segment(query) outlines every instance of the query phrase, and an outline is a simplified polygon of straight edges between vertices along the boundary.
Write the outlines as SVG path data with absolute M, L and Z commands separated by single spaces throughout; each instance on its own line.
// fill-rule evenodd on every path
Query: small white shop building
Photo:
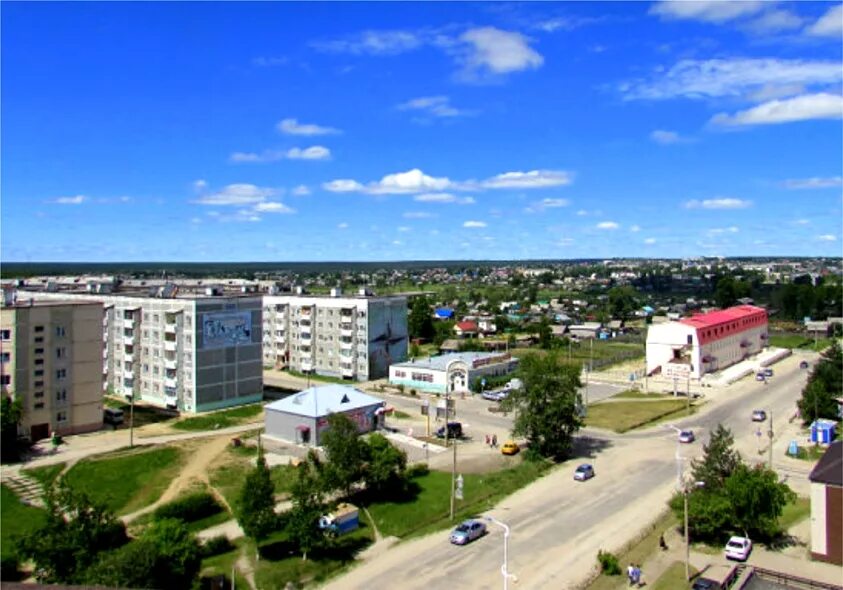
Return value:
M 768 325 L 766 309 L 749 305 L 741 305 L 658 325 L 651 325 L 647 335 L 646 352 L 647 374 L 652 375 L 669 372 L 671 365 L 681 364 L 686 366 L 691 378 L 700 379 L 703 375 L 723 369 L 760 352 L 768 343 Z
M 380 425 L 385 407 L 385 401 L 369 395 L 351 386 L 335 384 L 313 387 L 268 404 L 265 408 L 265 434 L 270 437 L 299 444 L 317 446 L 321 445 L 321 436 L 328 428 L 327 416 L 332 413 L 344 413 L 356 423 L 361 434 L 375 430 Z
M 467 392 L 475 379 L 487 376 L 501 376 L 511 374 L 517 367 L 519 361 L 508 353 L 462 352 L 415 360 L 391 365 L 389 371 L 389 383 L 395 385 L 401 385 L 422 391 L 444 394 L 458 392 Z

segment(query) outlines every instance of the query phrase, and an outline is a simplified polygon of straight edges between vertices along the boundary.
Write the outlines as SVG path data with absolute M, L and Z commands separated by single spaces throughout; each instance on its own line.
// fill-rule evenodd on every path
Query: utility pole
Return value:
M 683 489 L 684 503 L 684 525 L 685 547 L 685 578 L 688 582 L 691 580 L 689 562 L 689 527 L 688 504 L 688 491 L 687 486 Z
M 135 394 L 133 389 L 130 399 L 130 448 L 133 448 L 133 414 L 134 402 Z
M 453 520 L 455 513 L 455 499 L 456 477 L 457 448 L 457 441 L 454 437 L 453 444 L 453 452 L 452 475 L 450 503 L 450 519 Z
M 769 438 L 769 469 L 772 470 L 773 468 L 773 438 L 774 434 L 773 425 L 773 412 L 771 408 L 770 412 L 769 421 L 770 421 L 768 434 Z
M 691 397 L 690 390 L 690 372 L 687 373 L 686 380 L 686 397 L 687 401 L 686 406 L 686 414 L 690 416 L 690 401 Z

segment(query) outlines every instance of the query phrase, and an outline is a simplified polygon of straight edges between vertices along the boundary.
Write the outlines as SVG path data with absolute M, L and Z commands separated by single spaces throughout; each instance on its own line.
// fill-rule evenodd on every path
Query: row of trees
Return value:
M 688 513 L 690 534 L 697 540 L 719 543 L 732 534 L 739 534 L 759 541 L 769 541 L 781 534 L 779 519 L 786 504 L 796 498 L 795 494 L 785 483 L 779 482 L 776 473 L 762 465 L 751 467 L 744 463 L 733 447 L 734 439 L 728 428 L 719 425 L 712 433 L 708 444 L 704 446 L 703 459 L 692 461 L 692 478 L 695 484 L 688 493 Z M 670 507 L 681 521 L 684 511 L 683 492 L 677 492 L 670 501 Z
M 400 495 L 407 487 L 407 459 L 405 453 L 391 444 L 382 434 L 374 433 L 366 439 L 359 436 L 356 424 L 346 414 L 336 413 L 328 416 L 328 428 L 322 435 L 322 443 L 327 459 L 324 463 L 313 450 L 298 467 L 291 492 L 292 509 L 282 515 L 276 515 L 275 507 L 274 485 L 263 454 L 259 451 L 255 469 L 248 474 L 239 497 L 238 520 L 246 535 L 257 541 L 262 541 L 277 531 L 283 531 L 305 559 L 316 548 L 330 543 L 330 539 L 318 527 L 318 518 L 328 512 L 332 503 L 355 494 L 361 500 L 374 497 L 383 498 Z
M 826 349 L 815 366 L 803 390 L 797 405 L 804 423 L 809 424 L 819 418 L 839 420 L 839 407 L 837 399 L 843 398 L 843 351 L 836 339 L 830 347 Z

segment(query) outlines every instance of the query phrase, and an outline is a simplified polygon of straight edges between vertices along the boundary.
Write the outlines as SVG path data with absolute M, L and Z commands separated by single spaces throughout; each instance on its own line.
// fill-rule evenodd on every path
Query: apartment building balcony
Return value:
M 341 325 L 340 328 L 340 336 L 344 338 L 351 338 L 354 336 L 354 332 L 353 328 L 349 327 L 350 328 L 346 328 Z
M 164 343 L 164 350 L 170 352 L 176 352 L 178 348 L 178 344 L 177 341 L 173 340 L 165 340 Z
M 354 377 L 355 375 L 355 371 L 353 365 L 349 365 L 349 366 L 345 365 L 341 366 L 341 376 L 344 377 Z
M 165 326 L 165 333 L 172 334 L 176 334 L 177 330 L 177 323 L 173 322 L 174 323 L 166 323 Z
M 341 352 L 345 350 L 351 351 L 354 347 L 354 343 L 351 341 L 346 341 L 340 340 L 339 344 Z
M 172 409 L 176 409 L 178 405 L 178 394 L 176 389 L 169 389 L 165 388 L 164 397 L 165 406 Z
M 313 363 L 312 359 L 302 359 L 300 363 L 301 371 L 306 372 L 312 371 L 313 369 Z
M 273 340 L 277 343 L 283 344 L 287 341 L 285 335 L 280 335 L 276 334 Z
M 341 348 L 339 353 L 341 357 L 350 358 L 354 356 L 355 356 L 355 351 L 351 348 Z
M 164 361 L 164 365 L 166 369 L 171 370 L 177 370 L 178 366 L 178 362 L 177 359 L 165 359 Z
M 174 389 L 178 387 L 178 379 L 175 377 L 165 377 L 164 380 L 164 384 L 165 388 L 174 388 Z
M 123 337 L 123 344 L 133 346 L 134 344 L 134 337 L 133 335 L 129 336 L 124 334 Z
M 133 319 L 128 319 L 124 318 L 122 322 L 122 326 L 125 328 L 132 329 L 135 327 L 135 320 Z
M 108 348 L 106 348 L 104 347 L 102 351 L 102 358 L 105 359 L 108 357 Z
M 130 399 L 134 395 L 133 386 L 128 386 L 124 384 L 120 389 L 123 395 Z
M 108 364 L 106 363 L 104 363 L 102 367 L 102 373 L 103 375 L 107 375 L 108 371 Z
M 305 308 L 300 308 L 299 311 L 299 317 L 303 318 L 308 319 L 313 316 L 312 315 L 312 309 L 309 307 Z
M 134 379 L 134 373 L 132 369 L 128 369 L 124 368 L 122 371 L 122 375 L 124 379 Z

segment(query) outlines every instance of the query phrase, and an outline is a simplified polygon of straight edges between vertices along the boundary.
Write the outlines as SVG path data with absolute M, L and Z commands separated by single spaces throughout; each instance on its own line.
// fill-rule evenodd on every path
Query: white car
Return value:
M 731 559 L 739 561 L 746 561 L 752 549 L 752 543 L 748 538 L 736 536 L 732 536 L 727 543 L 725 547 L 725 556 L 727 559 Z

